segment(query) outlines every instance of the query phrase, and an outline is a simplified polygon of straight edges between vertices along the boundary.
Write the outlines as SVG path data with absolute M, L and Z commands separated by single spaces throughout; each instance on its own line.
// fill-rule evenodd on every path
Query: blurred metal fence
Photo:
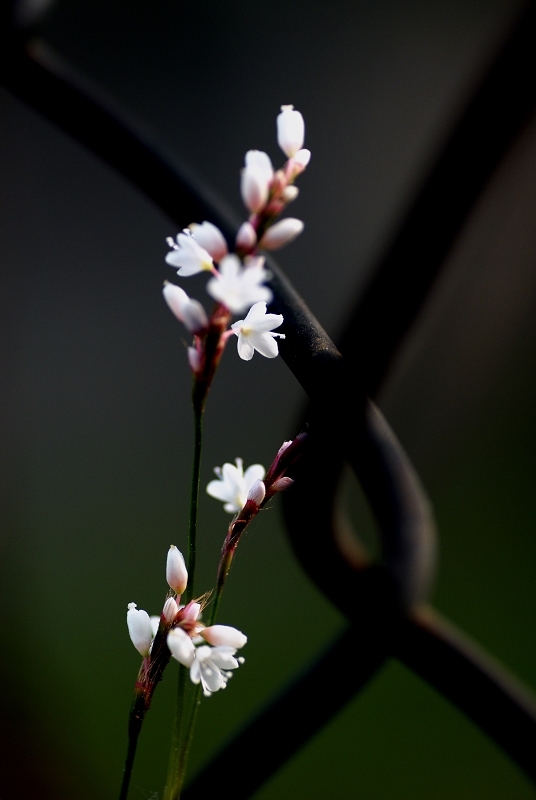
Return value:
M 415 471 L 385 419 L 372 401 L 411 324 L 419 313 L 472 207 L 536 106 L 536 4 L 529 5 L 461 117 L 392 244 L 358 300 L 338 350 L 274 262 L 270 260 L 274 298 L 270 311 L 285 315 L 280 353 L 311 400 L 302 418 L 310 433 L 307 451 L 294 469 L 295 487 L 284 498 L 285 518 L 294 553 L 315 583 L 349 620 L 348 628 L 314 665 L 226 747 L 186 789 L 185 798 L 201 797 L 219 789 L 226 764 L 237 756 L 256 768 L 233 773 L 233 795 L 237 800 L 248 797 L 360 690 L 390 656 L 399 659 L 462 710 L 536 782 L 536 701 L 507 672 L 426 604 L 435 569 L 435 528 L 431 509 Z M 32 38 L 32 31 L 14 24 L 16 3 L 6 3 L 2 9 L 2 77 L 7 88 L 118 170 L 160 207 L 182 229 L 193 219 L 211 219 L 232 239 L 235 227 L 206 189 L 158 150 L 139 127 Z M 370 563 L 355 536 L 351 548 L 345 545 L 349 532 L 337 513 L 336 496 L 344 462 L 348 462 L 359 479 L 376 520 L 382 545 L 382 563 Z M 336 665 L 345 663 L 344 677 L 333 681 Z

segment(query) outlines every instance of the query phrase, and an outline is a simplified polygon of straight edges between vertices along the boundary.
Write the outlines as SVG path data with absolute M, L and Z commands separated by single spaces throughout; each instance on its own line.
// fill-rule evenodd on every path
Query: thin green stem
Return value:
M 190 500 L 190 509 L 188 539 L 188 561 L 187 565 L 188 573 L 188 584 L 184 596 L 184 601 L 188 602 L 195 596 L 194 591 L 196 563 L 197 541 L 197 528 L 201 461 L 202 441 L 203 405 L 194 403 L 194 446 Z
M 192 701 L 191 702 L 189 715 L 184 728 L 184 734 L 182 738 L 176 783 L 176 793 L 169 800 L 179 800 L 186 773 L 187 763 L 190 749 L 193 738 L 193 733 L 198 712 L 201 702 L 201 684 L 198 684 L 194 689 Z
M 188 753 L 192 727 L 190 721 L 192 716 L 191 710 L 186 723 L 185 718 L 187 702 L 188 669 L 181 665 L 179 671 L 177 702 L 166 785 L 164 796 L 166 800 L 175 800 L 179 798 L 182 785 L 184 779 L 185 757 Z M 195 597 L 195 580 L 197 545 L 197 529 L 202 443 L 202 428 L 205 397 L 198 398 L 196 384 L 194 383 L 193 399 L 194 419 L 194 446 L 191 483 L 187 565 L 188 575 L 188 585 L 182 597 L 183 602 L 187 603 Z M 197 693 L 193 702 L 197 704 Z
M 128 793 L 138 741 L 145 712 L 145 700 L 138 694 L 135 698 L 132 708 L 130 712 L 128 730 L 128 746 L 120 793 L 119 800 L 126 800 Z
M 183 729 L 185 706 L 187 678 L 189 669 L 181 664 L 179 668 L 179 673 L 177 697 L 177 703 L 173 728 L 172 739 L 172 743 L 168 767 L 167 779 L 164 794 L 164 800 L 172 800 L 180 789 L 178 782 L 180 758 L 181 758 L 181 734 Z

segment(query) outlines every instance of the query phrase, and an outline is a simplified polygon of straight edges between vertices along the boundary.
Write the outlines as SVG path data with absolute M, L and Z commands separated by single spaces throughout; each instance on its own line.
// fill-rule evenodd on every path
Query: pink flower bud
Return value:
M 166 579 L 170 587 L 180 596 L 186 588 L 188 579 L 188 575 L 182 553 L 173 545 L 171 545 L 168 552 L 166 568 Z
M 181 621 L 196 622 L 201 612 L 201 605 L 196 602 L 192 601 L 182 609 Z
M 236 248 L 248 251 L 252 250 L 257 245 L 257 236 L 255 230 L 251 224 L 252 223 L 246 221 L 239 228 L 236 238 Z
M 169 597 L 166 601 L 163 608 L 162 615 L 166 623 L 170 623 L 173 622 L 179 610 L 177 603 L 173 597 Z
M 213 625 L 202 630 L 200 634 L 208 643 L 214 646 L 224 646 L 239 649 L 243 647 L 247 642 L 247 637 L 237 629 L 233 627 L 222 625 Z
M 278 249 L 287 244 L 295 238 L 302 232 L 304 225 L 302 221 L 295 218 L 285 218 L 268 228 L 260 241 L 259 246 L 268 249 Z
M 294 484 L 294 480 L 289 477 L 282 477 L 275 481 L 270 487 L 272 492 L 278 492 L 283 491 L 289 488 Z
M 266 488 L 264 482 L 261 480 L 256 480 L 251 487 L 247 495 L 247 500 L 254 502 L 258 506 L 260 506 L 264 499 L 266 492 Z
M 153 636 L 152 628 L 150 618 L 146 611 L 142 610 L 138 610 L 135 603 L 128 603 L 127 624 L 130 637 L 135 647 L 144 658 L 149 654 L 152 642 Z
M 188 347 L 188 359 L 190 367 L 193 373 L 196 374 L 200 371 L 201 363 L 201 356 L 199 352 L 196 348 L 192 347 Z
M 169 632 L 167 639 L 167 643 L 173 657 L 186 667 L 190 667 L 195 657 L 195 648 L 189 635 L 180 628 L 174 628 Z
M 278 144 L 285 154 L 290 158 L 296 154 L 303 146 L 304 138 L 304 121 L 300 112 L 296 111 L 292 105 L 282 105 L 280 113 L 277 118 L 277 134 Z

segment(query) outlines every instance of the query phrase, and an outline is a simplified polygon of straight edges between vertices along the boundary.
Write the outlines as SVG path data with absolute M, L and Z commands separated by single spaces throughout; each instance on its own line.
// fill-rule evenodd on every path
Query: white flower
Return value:
M 237 513 L 246 503 L 249 491 L 257 480 L 262 480 L 265 474 L 265 468 L 259 464 L 250 465 L 244 474 L 242 458 L 235 458 L 236 466 L 226 462 L 222 468 L 216 467 L 214 471 L 219 479 L 211 481 L 207 486 L 206 492 L 214 498 L 224 502 L 224 510 L 229 513 Z
M 188 579 L 188 575 L 183 555 L 174 545 L 171 545 L 168 552 L 166 567 L 166 579 L 170 587 L 179 595 L 183 593 L 186 588 Z
M 272 333 L 272 329 L 279 327 L 283 322 L 283 316 L 275 314 L 266 314 L 266 302 L 257 302 L 252 306 L 245 319 L 235 322 L 231 327 L 238 337 L 238 354 L 244 360 L 250 360 L 256 350 L 267 358 L 275 358 L 278 354 L 278 347 L 274 337 L 285 338 L 283 334 Z
M 210 647 L 206 645 L 201 645 L 195 651 L 195 657 L 190 667 L 190 678 L 195 685 L 201 682 L 204 696 L 209 696 L 213 693 L 226 687 L 228 680 L 231 675 L 229 671 L 238 668 L 240 662 L 233 657 L 237 649 L 225 646 Z M 241 664 L 244 659 L 240 659 Z
M 293 105 L 282 105 L 280 113 L 277 118 L 277 134 L 278 144 L 285 154 L 290 158 L 296 154 L 303 146 L 304 138 L 304 122 L 303 117 L 300 112 L 294 110 Z
M 240 261 L 236 255 L 232 254 L 225 257 L 220 264 L 220 276 L 211 278 L 207 284 L 207 292 L 216 300 L 222 303 L 232 312 L 237 314 L 242 312 L 254 303 L 262 300 L 268 302 L 272 299 L 272 293 L 270 289 L 262 285 L 269 276 L 263 265 L 265 260 L 257 259 L 246 268 L 241 267 Z
M 259 246 L 268 249 L 278 249 L 287 244 L 299 235 L 303 231 L 304 223 L 299 219 L 288 217 L 277 222 L 266 230 L 260 241 Z
M 145 657 L 149 654 L 153 637 L 153 631 L 150 618 L 146 611 L 137 609 L 136 603 L 128 603 L 127 624 L 130 637 L 134 645 L 140 654 Z
M 273 168 L 269 157 L 265 152 L 256 150 L 251 150 L 246 153 L 245 162 L 246 167 L 242 170 L 241 177 L 241 191 L 243 202 L 250 211 L 255 213 L 261 210 L 265 205 L 269 195 L 270 183 L 273 177 Z
M 220 230 L 213 224 L 205 220 L 202 224 L 192 223 L 189 227 L 192 233 L 192 236 L 199 245 L 206 250 L 215 262 L 219 262 L 228 252 L 226 240 Z
M 232 647 L 236 649 L 242 648 L 247 642 L 247 636 L 237 629 L 233 627 L 224 625 L 213 625 L 203 629 L 200 634 L 209 644 L 216 646 L 223 646 Z
M 167 643 L 173 657 L 186 667 L 190 667 L 195 657 L 195 648 L 189 635 L 179 627 L 175 627 L 169 633 L 167 639 Z
M 196 300 L 190 298 L 182 288 L 166 281 L 163 290 L 164 298 L 173 313 L 185 326 L 191 333 L 197 334 L 204 330 L 208 325 L 208 319 L 205 311 L 202 305 Z
M 213 267 L 213 260 L 209 252 L 197 242 L 188 229 L 177 235 L 177 245 L 173 245 L 174 249 L 166 255 L 166 261 L 170 266 L 179 267 L 178 274 L 183 277 L 190 276 L 205 271 L 212 271 Z

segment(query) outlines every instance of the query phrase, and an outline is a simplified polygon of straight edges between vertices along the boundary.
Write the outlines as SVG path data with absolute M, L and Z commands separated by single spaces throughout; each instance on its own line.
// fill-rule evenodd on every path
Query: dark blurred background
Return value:
M 190 379 L 184 356 L 183 331 L 161 300 L 162 280 L 175 277 L 164 261 L 165 239 L 176 227 L 122 178 L 3 89 L 0 93 L 1 420 L 2 696 L 3 799 L 114 798 L 118 792 L 126 743 L 126 721 L 139 661 L 124 624 L 128 601 L 158 614 L 166 591 L 163 566 L 170 542 L 185 550 L 191 442 Z M 291 213 L 305 220 L 305 233 L 277 258 L 324 326 L 335 339 L 371 269 L 380 258 L 452 127 L 523 7 L 513 0 L 270 2 L 56 0 L 38 24 L 38 33 L 49 46 L 148 128 L 156 140 L 217 192 L 242 219 L 238 176 L 246 149 L 260 148 L 282 162 L 275 140 L 275 118 L 282 103 L 292 103 L 304 114 L 311 165 L 299 181 L 301 194 Z M 440 564 L 433 604 L 536 689 L 535 477 L 536 123 L 533 119 L 508 154 L 475 208 L 421 317 L 412 329 L 379 402 L 412 458 L 434 503 L 440 531 Z M 528 781 L 469 721 L 405 668 L 391 661 L 361 694 L 255 796 L 260 799 L 312 798 L 520 800 L 534 796 Z M 248 633 L 247 661 L 226 690 L 203 703 L 192 759 L 192 774 L 237 729 L 307 665 L 344 628 L 345 621 L 311 584 L 291 555 L 276 502 L 242 542 L 220 617 Z M 283 440 L 296 433 L 305 396 L 281 360 L 241 362 L 229 346 L 208 405 L 202 484 L 212 478 L 212 467 L 238 457 L 268 465 Z M 158 690 L 141 739 L 130 797 L 157 800 L 164 784 L 176 678 L 173 664 Z M 228 518 L 217 501 L 202 496 L 200 589 L 210 589 Z M 366 508 L 349 477 L 343 492 L 362 535 L 374 537 Z M 333 668 L 333 681 L 350 680 L 354 653 Z M 192 278 L 185 289 L 203 299 L 203 279 Z M 239 757 L 221 784 L 230 795 Z

